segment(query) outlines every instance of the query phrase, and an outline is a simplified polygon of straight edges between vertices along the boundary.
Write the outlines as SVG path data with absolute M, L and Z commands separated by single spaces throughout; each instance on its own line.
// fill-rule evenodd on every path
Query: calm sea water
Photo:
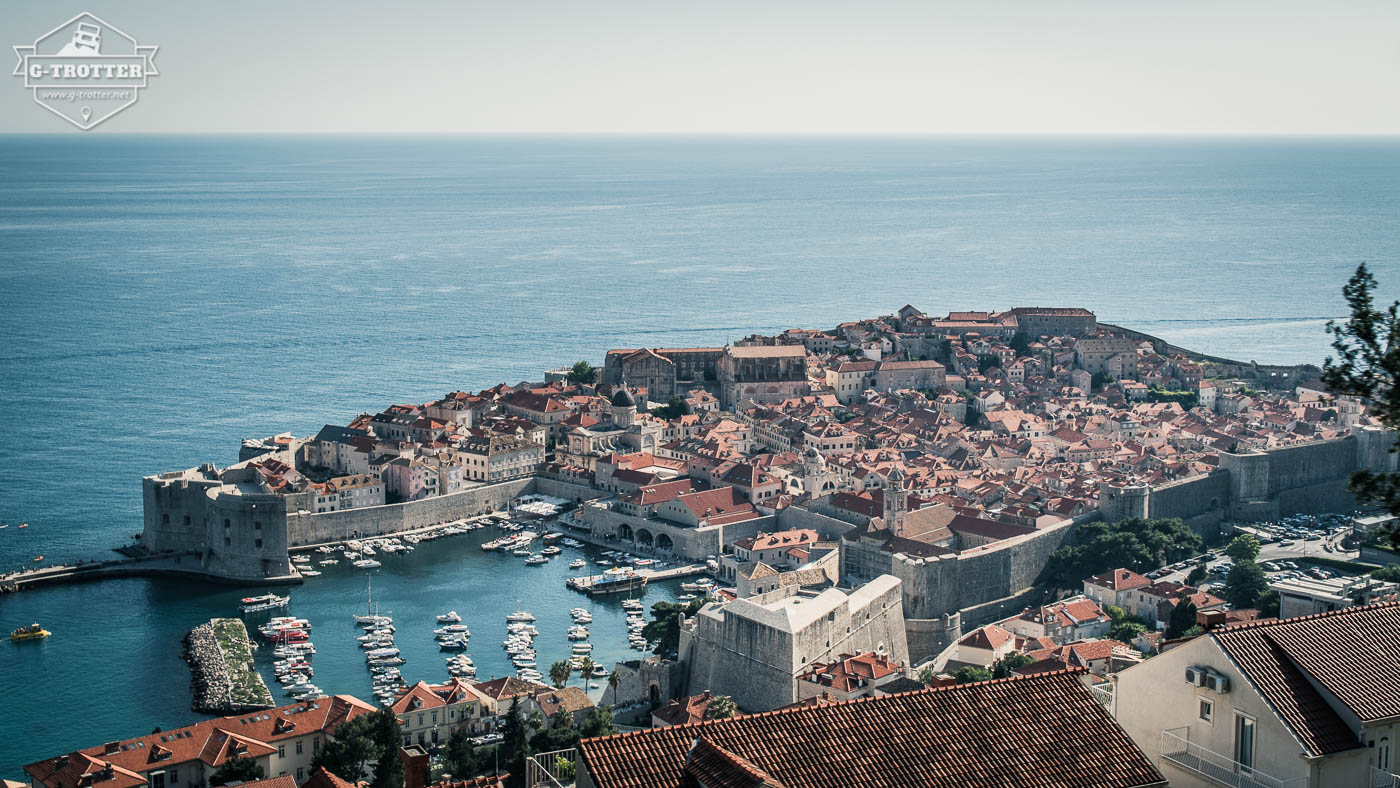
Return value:
M 140 530 L 140 475 L 235 457 L 238 438 L 344 422 L 362 410 L 533 377 L 544 367 L 600 355 L 610 346 L 713 344 L 793 326 L 821 327 L 914 304 L 926 310 L 1072 304 L 1202 351 L 1265 362 L 1318 362 L 1328 349 L 1322 323 L 1343 313 L 1339 287 L 1359 260 L 1371 261 L 1390 298 L 1400 293 L 1400 142 L 1393 140 L 1018 140 L 222 137 L 148 138 L 97 134 L 0 138 L 0 404 L 8 425 L 0 456 L 0 566 L 95 556 Z M 192 720 L 178 636 L 250 590 L 131 579 L 0 597 L 0 622 L 6 629 L 39 619 L 58 633 L 42 646 L 0 646 L 0 776 L 17 776 L 19 764 L 69 748 Z M 479 553 L 477 533 L 386 560 L 377 580 L 400 620 L 409 678 L 446 676 L 427 636 L 433 614 L 454 607 L 467 614 L 482 675 L 505 671 L 499 636 L 518 595 L 539 615 L 560 616 L 581 599 L 562 589 L 562 564 L 536 569 Z M 345 616 L 363 597 L 363 577 L 344 569 L 294 592 L 294 611 L 316 624 L 318 684 L 327 691 L 365 693 L 369 686 Z M 621 620 L 604 612 L 593 631 L 617 631 L 602 656 L 625 656 Z M 541 622 L 542 641 L 566 653 L 562 619 Z

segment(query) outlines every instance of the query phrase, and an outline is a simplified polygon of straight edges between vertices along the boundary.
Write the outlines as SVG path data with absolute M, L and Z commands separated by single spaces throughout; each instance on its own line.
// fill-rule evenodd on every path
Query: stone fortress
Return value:
M 891 494 L 879 516 L 855 519 L 829 505 L 826 481 L 834 477 L 819 452 L 809 452 L 803 487 L 814 494 L 782 509 L 756 504 L 752 517 L 736 523 L 674 523 L 647 535 L 649 543 L 691 555 L 718 554 L 735 541 L 762 531 L 805 528 L 840 546 L 841 584 L 854 588 L 887 574 L 897 582 L 904 635 L 897 654 L 917 662 L 957 640 L 962 633 L 1040 601 L 1036 584 L 1052 552 L 1072 540 L 1078 524 L 1101 517 L 1113 522 L 1134 517 L 1179 517 L 1203 534 L 1211 534 L 1225 521 L 1269 520 L 1290 513 L 1354 509 L 1346 484 L 1353 470 L 1395 471 L 1394 433 L 1362 426 L 1343 436 L 1242 453 L 1220 451 L 1214 471 L 1154 485 L 1136 484 L 1129 479 L 1100 483 L 1095 509 L 980 541 L 967 533 L 930 548 L 899 537 L 897 526 L 881 541 L 868 538 L 873 520 L 877 529 L 923 512 L 904 512 L 903 495 Z M 143 547 L 151 553 L 193 555 L 208 576 L 238 582 L 298 580 L 287 551 L 302 546 L 404 532 L 507 507 L 516 496 L 535 492 L 580 501 L 609 496 L 584 480 L 536 474 L 416 500 L 335 511 L 317 511 L 311 492 L 276 491 L 251 463 L 274 461 L 296 471 L 309 461 L 308 440 L 290 438 L 222 470 L 210 465 L 143 478 L 144 516 Z M 698 389 L 712 393 L 729 410 L 739 401 L 776 402 L 811 391 L 803 346 L 756 343 L 717 348 L 616 350 L 607 354 L 600 381 L 603 386 L 641 385 L 654 403 Z M 1049 332 L 1083 336 L 1097 329 L 1091 312 L 1035 309 L 1018 316 Z M 596 532 L 627 542 L 630 520 L 599 507 L 586 507 Z M 955 315 L 980 333 L 992 325 L 980 312 Z M 708 620 L 702 624 L 715 634 L 732 625 Z M 949 321 L 929 321 L 932 341 Z M 913 312 L 903 321 L 916 329 L 925 318 Z M 463 408 L 474 408 L 472 397 L 463 397 Z

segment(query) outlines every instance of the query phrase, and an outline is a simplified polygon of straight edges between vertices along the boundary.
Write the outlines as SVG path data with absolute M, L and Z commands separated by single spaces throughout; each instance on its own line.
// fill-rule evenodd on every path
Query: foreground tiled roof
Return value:
M 1386 603 L 1291 619 L 1254 621 L 1213 630 L 1211 636 L 1310 751 L 1319 755 L 1360 747 L 1358 737 L 1314 685 L 1322 688 L 1364 722 L 1400 716 L 1400 603 Z
M 635 732 L 581 741 L 579 751 L 596 788 L 678 788 L 691 784 L 696 775 L 687 772 L 688 757 L 699 739 L 724 753 L 732 766 L 725 774 L 762 772 L 771 783 L 796 788 L 852 788 L 860 786 L 1017 786 L 1094 788 L 1163 785 L 1162 777 L 1071 671 L 917 691 Z M 706 767 L 719 769 L 720 753 L 706 750 Z

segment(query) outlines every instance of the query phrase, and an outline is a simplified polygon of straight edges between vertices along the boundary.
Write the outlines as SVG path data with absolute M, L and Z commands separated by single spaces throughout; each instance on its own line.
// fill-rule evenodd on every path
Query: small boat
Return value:
M 687 601 L 694 600 L 698 598 L 696 594 L 692 593 L 685 593 L 678 596 L 677 599 L 680 601 Z
M 594 562 L 599 566 L 612 566 L 613 562 L 607 559 L 600 559 Z
M 527 611 L 518 610 L 510 614 L 505 617 L 507 622 L 533 622 L 537 619 L 532 614 Z
M 531 555 L 523 562 L 528 566 L 537 566 L 547 564 L 549 559 L 543 555 L 539 554 Z
M 338 564 L 338 560 L 334 559 L 326 559 L 317 563 L 322 566 L 329 566 Z
M 556 546 L 551 545 L 541 549 L 540 554 L 547 556 L 557 555 L 562 553 L 562 549 Z
M 28 523 L 22 523 L 17 526 L 18 529 L 24 529 L 29 527 Z
M 303 569 L 298 573 L 305 577 L 316 577 L 321 575 L 322 573 L 319 571 L 311 569 Z
M 600 665 L 595 665 L 589 676 L 593 678 L 602 678 L 608 676 L 608 670 L 604 667 Z
M 465 651 L 468 646 L 468 641 L 463 638 L 456 638 L 454 639 L 444 639 L 439 642 L 439 649 L 445 651 Z
M 240 599 L 240 612 L 248 613 L 285 607 L 290 601 L 290 597 L 280 597 L 274 594 L 259 595 Z
M 587 566 L 587 562 L 582 558 L 573 560 L 569 565 L 569 568 L 576 569 L 583 568 Z
M 572 646 L 572 652 L 576 654 L 585 654 L 590 653 L 593 649 L 592 644 L 586 643 L 577 643 Z
M 376 568 L 382 566 L 381 562 L 371 559 L 361 559 L 353 562 L 353 566 L 360 568 Z
M 27 627 L 23 627 L 12 631 L 9 637 L 12 642 L 21 642 L 35 640 L 40 640 L 49 637 L 51 633 L 36 622 Z
M 433 630 L 434 634 L 440 636 L 464 634 L 469 635 L 469 630 L 467 626 L 462 624 L 449 624 L 440 628 Z
M 591 689 L 598 689 L 600 685 L 597 683 L 593 682 L 589 682 L 588 684 L 588 688 Z
M 439 615 L 435 619 L 440 623 L 457 623 L 461 621 L 461 616 L 455 611 L 451 611 L 445 614 Z
M 524 547 L 520 547 L 512 551 L 513 555 L 521 557 L 526 557 L 531 556 L 531 552 L 528 548 Z
M 40 562 L 44 559 L 44 555 L 39 555 L 39 556 L 34 557 L 33 562 Z
M 397 648 L 389 647 L 384 647 L 371 650 L 366 653 L 367 660 L 375 661 L 397 657 L 401 654 Z

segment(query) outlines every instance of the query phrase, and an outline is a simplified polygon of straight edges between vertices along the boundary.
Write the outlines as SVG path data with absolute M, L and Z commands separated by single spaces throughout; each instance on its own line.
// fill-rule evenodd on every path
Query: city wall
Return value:
M 287 544 L 292 547 L 340 541 L 368 536 L 386 535 L 408 530 L 423 528 L 458 519 L 506 509 L 515 497 L 534 490 L 535 478 L 529 477 L 466 489 L 456 493 L 407 502 L 324 513 L 312 513 L 304 509 L 289 513 L 286 519 Z

